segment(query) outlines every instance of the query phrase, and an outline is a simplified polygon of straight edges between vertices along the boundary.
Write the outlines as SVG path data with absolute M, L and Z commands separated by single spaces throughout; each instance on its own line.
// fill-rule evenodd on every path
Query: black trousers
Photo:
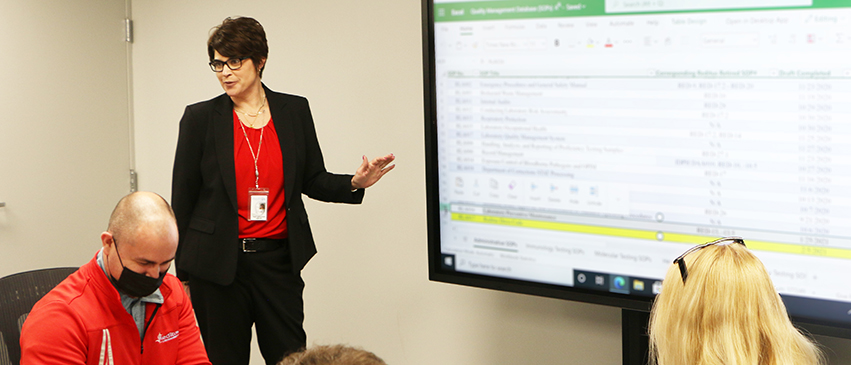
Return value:
M 306 346 L 306 334 L 303 328 L 304 315 L 303 306 L 303 296 L 304 283 L 301 277 L 292 273 L 288 249 L 285 245 L 272 251 L 248 253 L 240 253 L 236 277 L 232 285 L 222 286 L 190 275 L 189 282 L 191 299 L 202 336 L 210 361 L 216 365 L 249 365 L 252 323 L 256 329 L 259 347 L 267 365 L 274 365 L 287 354 L 300 350 Z

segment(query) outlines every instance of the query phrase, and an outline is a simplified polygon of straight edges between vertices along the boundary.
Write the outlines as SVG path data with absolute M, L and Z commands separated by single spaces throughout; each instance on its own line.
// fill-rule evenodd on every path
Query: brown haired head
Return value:
M 314 346 L 300 352 L 290 354 L 276 365 L 387 365 L 384 361 L 373 353 L 365 350 L 343 345 L 338 345 L 324 346 Z
M 248 17 L 244 17 L 232 18 L 228 17 L 219 25 L 213 28 L 207 43 L 207 48 L 210 61 L 213 61 L 215 51 L 217 51 L 223 56 L 233 58 L 238 58 L 246 57 L 251 59 L 255 65 L 264 65 L 259 71 L 260 78 L 266 64 L 263 62 L 268 56 L 268 46 L 265 32 L 261 24 L 255 19 Z

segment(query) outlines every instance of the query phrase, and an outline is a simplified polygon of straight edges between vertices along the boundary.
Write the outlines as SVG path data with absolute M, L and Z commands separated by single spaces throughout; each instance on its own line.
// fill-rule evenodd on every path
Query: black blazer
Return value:
M 172 192 L 172 203 L 179 231 L 179 243 L 176 255 L 176 269 L 181 280 L 188 280 L 187 274 L 222 285 L 229 285 L 234 280 L 239 252 L 236 179 L 234 161 L 233 102 L 225 93 L 213 99 L 187 106 L 181 121 L 173 171 Z M 264 87 L 271 116 L 279 138 L 283 161 L 286 215 L 293 272 L 297 274 L 317 251 L 315 246 L 301 194 L 321 201 L 359 204 L 363 198 L 363 189 L 351 192 L 351 175 L 337 175 L 326 171 L 307 99 L 299 96 L 273 92 Z

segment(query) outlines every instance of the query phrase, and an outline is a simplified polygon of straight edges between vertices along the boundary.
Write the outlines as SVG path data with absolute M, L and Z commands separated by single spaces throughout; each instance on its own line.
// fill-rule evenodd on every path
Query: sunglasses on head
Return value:
M 684 285 L 688 276 L 688 272 L 684 258 L 686 256 L 689 254 L 702 249 L 709 246 L 723 244 L 740 244 L 746 247 L 744 240 L 740 237 L 736 236 L 731 236 L 722 238 L 706 243 L 693 247 L 686 251 L 681 255 L 674 260 L 673 263 L 678 265 Z

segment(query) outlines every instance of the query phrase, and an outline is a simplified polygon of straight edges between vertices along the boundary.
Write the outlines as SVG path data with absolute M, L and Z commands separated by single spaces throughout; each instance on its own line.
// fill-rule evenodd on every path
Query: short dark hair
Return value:
M 244 17 L 232 18 L 228 17 L 219 25 L 213 28 L 207 43 L 208 54 L 210 61 L 213 61 L 215 52 L 218 51 L 222 56 L 234 58 L 249 58 L 253 61 L 255 65 L 260 65 L 263 59 L 266 59 L 268 55 L 268 46 L 265 32 L 261 24 L 255 19 L 248 17 Z M 259 76 L 262 77 L 263 68 L 265 68 L 265 63 L 259 72 Z

